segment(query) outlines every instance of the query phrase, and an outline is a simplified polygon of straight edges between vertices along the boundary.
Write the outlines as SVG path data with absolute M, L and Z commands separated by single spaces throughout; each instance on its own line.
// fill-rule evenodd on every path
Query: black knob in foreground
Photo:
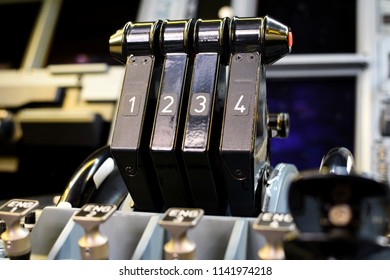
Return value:
M 315 258 L 358 259 L 381 258 L 385 255 L 390 258 L 390 252 L 387 248 L 387 241 L 384 242 L 388 229 L 389 205 L 390 207 L 389 189 L 387 185 L 368 178 L 355 175 L 321 174 L 305 174 L 301 173 L 301 177 L 291 183 L 289 194 L 289 207 L 300 234 L 285 242 L 285 251 L 289 258 Z
M 389 189 L 387 185 L 368 178 L 362 177 L 355 175 L 340 175 L 332 174 L 330 175 L 315 174 L 308 176 L 303 176 L 292 182 L 289 193 L 289 206 L 295 222 L 298 228 L 302 232 L 317 232 L 328 233 L 332 232 L 336 229 L 340 232 L 353 236 L 357 236 L 374 239 L 378 236 L 383 236 L 387 233 L 389 198 Z

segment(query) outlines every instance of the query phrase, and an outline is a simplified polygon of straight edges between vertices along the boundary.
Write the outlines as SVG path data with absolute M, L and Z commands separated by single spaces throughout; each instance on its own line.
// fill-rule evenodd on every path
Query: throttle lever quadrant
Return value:
M 173 207 L 191 207 L 193 204 L 187 178 L 181 153 L 181 147 L 185 116 L 188 100 L 188 82 L 192 68 L 193 60 L 190 54 L 192 47 L 192 39 L 193 29 L 195 21 L 192 19 L 187 20 L 164 21 L 161 28 L 160 39 L 161 51 L 164 57 L 163 69 L 158 94 L 156 110 L 152 133 L 150 143 L 150 153 L 158 176 L 158 180 L 166 208 Z
M 155 75 L 155 61 L 159 54 L 158 48 L 159 34 L 161 26 L 161 21 L 154 22 L 136 23 L 129 22 L 123 28 L 110 37 L 110 50 L 112 55 L 121 62 L 126 64 L 126 70 L 119 102 L 110 146 L 111 152 L 117 164 L 123 179 L 135 204 L 135 209 L 139 211 L 151 211 L 158 212 L 163 210 L 163 201 L 156 173 L 148 149 L 152 131 L 155 108 L 153 100 L 152 87 Z
M 218 97 L 218 85 L 222 90 L 226 87 L 224 82 L 218 83 L 219 78 L 224 74 L 226 62 L 228 41 L 228 32 L 229 18 L 214 20 L 205 20 L 199 19 L 196 21 L 194 33 L 194 43 L 195 55 L 187 113 L 183 138 L 182 151 L 184 162 L 195 207 L 202 208 L 206 214 L 219 215 L 224 215 L 227 210 L 226 197 L 223 182 L 221 179 L 220 163 L 218 150 L 221 130 L 223 101 Z
M 288 27 L 267 16 L 263 18 L 233 18 L 230 27 L 231 52 L 229 64 L 230 68 L 227 93 L 225 104 L 220 149 L 222 160 L 222 166 L 230 209 L 233 216 L 254 216 L 257 208 L 256 204 L 261 203 L 256 201 L 256 190 L 258 186 L 256 178 L 265 162 L 269 162 L 269 140 L 271 136 L 269 130 L 274 130 L 272 122 L 270 126 L 267 104 L 265 66 L 273 63 L 290 52 L 292 45 L 292 33 Z

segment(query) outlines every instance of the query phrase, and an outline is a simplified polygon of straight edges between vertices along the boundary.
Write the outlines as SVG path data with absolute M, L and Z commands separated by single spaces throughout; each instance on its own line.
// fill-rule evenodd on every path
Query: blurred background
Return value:
M 2 38 L 0 46 L 0 199 L 35 195 L 61 193 L 74 172 L 83 160 L 96 149 L 108 143 L 111 124 L 125 68 L 110 56 L 108 38 L 129 21 L 145 21 L 159 19 L 180 19 L 193 17 L 207 19 L 236 16 L 269 16 L 291 27 L 294 37 L 292 53 L 267 69 L 267 90 L 270 112 L 285 112 L 290 114 L 290 136 L 286 139 L 271 139 L 271 165 L 283 162 L 295 164 L 299 170 L 318 168 L 323 155 L 333 147 L 344 146 L 354 153 L 358 170 L 373 173 L 388 178 L 388 143 L 390 113 L 389 107 L 390 0 L 347 0 L 341 1 L 281 0 L 277 1 L 265 0 L 182 0 L 82 1 L 59 0 L 25 1 L 0 0 L 0 22 Z

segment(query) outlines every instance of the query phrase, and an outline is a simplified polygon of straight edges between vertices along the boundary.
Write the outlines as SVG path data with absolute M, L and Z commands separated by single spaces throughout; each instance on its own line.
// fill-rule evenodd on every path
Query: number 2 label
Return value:
M 176 107 L 177 109 L 176 103 L 177 103 L 176 99 L 177 99 L 176 95 L 168 94 L 162 94 L 160 98 L 159 110 L 159 114 L 162 115 L 167 115 L 171 116 L 175 115 Z

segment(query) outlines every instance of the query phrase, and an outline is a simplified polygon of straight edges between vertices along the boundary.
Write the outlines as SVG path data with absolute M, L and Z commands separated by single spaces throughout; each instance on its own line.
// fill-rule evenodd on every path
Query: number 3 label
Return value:
M 196 93 L 192 95 L 191 101 L 190 114 L 194 116 L 205 116 L 209 114 L 210 108 L 210 98 L 209 94 L 201 93 Z

